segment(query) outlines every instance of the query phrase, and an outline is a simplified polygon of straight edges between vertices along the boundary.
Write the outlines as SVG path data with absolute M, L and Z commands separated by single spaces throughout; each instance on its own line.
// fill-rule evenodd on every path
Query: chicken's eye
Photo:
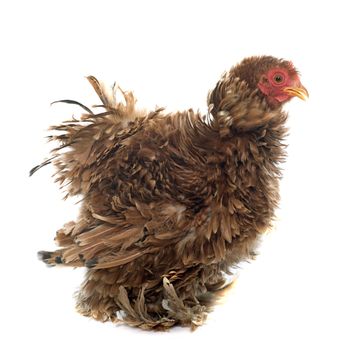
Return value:
M 274 82 L 278 84 L 279 84 L 283 83 L 284 79 L 284 76 L 281 74 L 278 73 L 274 75 L 273 78 Z

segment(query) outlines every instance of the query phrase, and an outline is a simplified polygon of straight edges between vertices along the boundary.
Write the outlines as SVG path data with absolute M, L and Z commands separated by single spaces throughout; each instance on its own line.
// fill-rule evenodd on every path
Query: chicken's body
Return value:
M 146 328 L 165 328 L 177 324 L 196 326 L 205 320 L 207 299 L 224 285 L 226 272 L 241 261 L 252 257 L 260 235 L 270 227 L 278 200 L 278 180 L 280 176 L 279 164 L 283 159 L 286 114 L 280 108 L 273 108 L 246 82 L 232 75 L 232 70 L 218 84 L 208 98 L 213 117 L 209 120 L 191 110 L 174 114 L 165 114 L 162 109 L 149 113 L 136 111 L 132 94 L 124 94 L 126 104 L 117 103 L 94 77 L 88 78 L 99 95 L 107 113 L 83 115 L 81 120 L 74 120 L 53 128 L 63 133 L 52 138 L 60 141 L 62 145 L 53 151 L 53 162 L 58 169 L 57 180 L 67 185 L 69 195 L 82 195 L 83 202 L 80 216 L 76 222 L 70 222 L 57 232 L 56 241 L 62 248 L 53 253 L 41 252 L 41 258 L 51 265 L 87 266 L 88 272 L 77 298 L 78 311 L 102 321 L 122 319 L 130 324 Z

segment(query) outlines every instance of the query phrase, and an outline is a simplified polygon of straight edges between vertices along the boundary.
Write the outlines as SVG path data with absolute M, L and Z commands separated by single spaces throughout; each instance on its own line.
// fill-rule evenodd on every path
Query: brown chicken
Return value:
M 79 120 L 73 119 L 50 129 L 56 132 L 49 138 L 60 143 L 52 152 L 52 157 L 33 169 L 31 173 L 52 162 L 57 170 L 55 179 L 66 187 L 68 196 L 82 196 L 82 205 L 79 217 L 58 230 L 55 240 L 61 248 L 53 252 L 41 251 L 38 256 L 47 264 L 87 268 L 86 279 L 77 295 L 77 308 L 80 313 L 101 321 L 120 321 L 146 329 L 164 329 L 177 324 L 194 327 L 203 323 L 213 301 L 225 285 L 227 273 L 240 262 L 253 257 L 259 238 L 271 225 L 279 198 L 278 184 L 281 174 L 279 166 L 285 157 L 286 114 L 282 110 L 283 104 L 295 96 L 305 99 L 309 94 L 301 83 L 297 72 L 291 62 L 268 56 L 247 58 L 223 75 L 208 97 L 209 114 L 203 116 L 191 110 L 169 114 L 160 109 L 148 113 L 135 109 L 135 100 L 132 93 L 122 91 L 126 103 L 116 101 L 116 86 L 108 90 L 92 76 L 87 78 L 102 101 L 103 112 L 96 113 L 80 103 L 70 100 L 59 101 L 78 104 L 85 112 Z

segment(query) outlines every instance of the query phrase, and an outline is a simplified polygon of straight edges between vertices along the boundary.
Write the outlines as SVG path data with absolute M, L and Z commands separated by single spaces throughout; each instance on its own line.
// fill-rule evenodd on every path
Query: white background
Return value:
M 183 1 L 2 1 L 0 8 L 1 63 L 0 67 L 1 131 L 1 253 L 0 311 L 1 323 L 0 349 L 130 349 L 187 348 L 209 349 L 222 347 L 236 349 L 349 349 L 349 298 L 350 294 L 349 223 L 349 111 L 349 12 L 344 1 Z M 133 89 L 142 107 L 166 106 L 170 110 L 194 107 L 205 112 L 207 91 L 212 87 L 222 72 L 243 58 L 255 54 L 268 54 L 291 59 L 302 74 L 302 81 L 311 94 L 308 102 L 294 100 L 285 107 L 290 113 L 289 157 L 286 164 L 281 189 L 282 199 L 275 230 L 266 237 L 258 260 L 244 266 L 235 287 L 229 292 L 224 302 L 211 313 L 206 325 L 193 332 L 178 328 L 166 333 L 150 333 L 125 327 L 99 323 L 80 316 L 74 312 L 73 293 L 81 282 L 83 271 L 67 269 L 49 269 L 35 259 L 37 250 L 54 248 L 53 234 L 65 222 L 75 218 L 77 211 L 74 200 L 62 202 L 63 195 L 51 178 L 54 169 L 47 167 L 29 179 L 28 170 L 45 158 L 50 147 L 44 143 L 45 129 L 50 125 L 70 117 L 77 110 L 70 106 L 50 108 L 49 103 L 57 99 L 72 98 L 89 105 L 98 102 L 84 77 L 91 73 L 111 85 L 115 79 L 124 89 Z

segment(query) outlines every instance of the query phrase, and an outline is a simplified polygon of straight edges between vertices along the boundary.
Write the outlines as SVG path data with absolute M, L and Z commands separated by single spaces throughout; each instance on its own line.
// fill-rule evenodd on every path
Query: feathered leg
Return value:
M 115 297 L 118 293 L 118 286 L 115 282 L 116 278 L 116 274 L 107 270 L 88 270 L 85 280 L 76 296 L 77 302 L 76 307 L 78 312 L 85 316 L 91 317 L 96 320 L 104 322 L 107 321 L 117 321 L 117 312 L 120 308 L 115 301 Z
M 150 289 L 146 290 L 147 285 L 140 288 L 130 288 L 116 285 L 114 286 L 108 286 L 96 281 L 91 280 L 87 280 L 82 287 L 81 291 L 77 295 L 77 309 L 82 315 L 91 317 L 97 320 L 104 322 L 109 320 L 115 322 L 122 322 L 132 326 L 144 329 L 164 330 L 177 324 L 194 328 L 203 323 L 207 316 L 206 307 L 197 303 L 188 303 L 180 298 L 173 286 L 165 277 L 161 293 L 155 289 Z M 114 298 L 110 295 L 114 293 Z
M 189 326 L 193 329 L 204 322 L 211 307 L 217 297 L 216 292 L 222 289 L 225 280 L 221 274 L 214 276 L 213 271 L 193 270 L 183 279 L 176 277 L 172 274 L 168 276 L 173 282 L 166 277 L 155 283 L 151 282 L 140 287 L 122 286 L 118 281 L 120 270 L 116 269 L 104 270 L 91 270 L 87 272 L 86 280 L 77 294 L 77 310 L 82 314 L 104 322 L 109 320 L 115 322 L 123 322 L 133 326 L 145 329 L 164 330 L 174 325 Z M 216 267 L 210 270 L 217 270 Z

